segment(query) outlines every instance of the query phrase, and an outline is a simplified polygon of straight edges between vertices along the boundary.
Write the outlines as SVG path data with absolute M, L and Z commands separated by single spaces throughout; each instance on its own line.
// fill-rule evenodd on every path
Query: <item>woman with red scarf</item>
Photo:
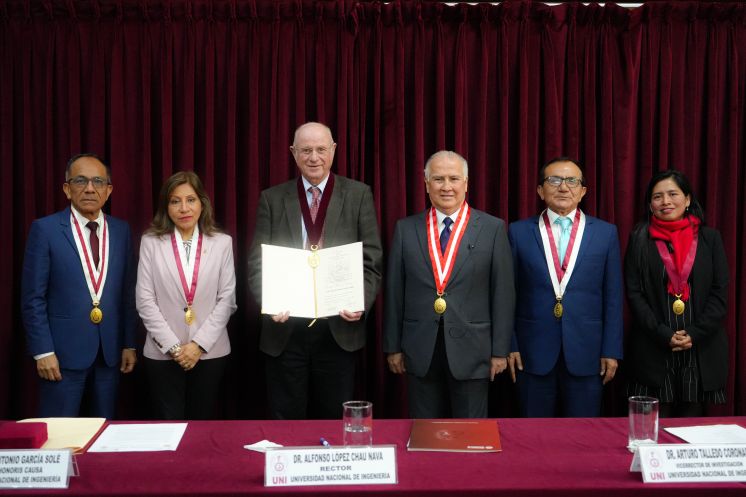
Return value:
M 704 415 L 704 403 L 725 404 L 725 389 L 728 371 L 728 341 L 723 322 L 726 314 L 728 274 L 727 260 L 719 232 L 703 225 L 704 215 L 687 178 L 678 170 L 659 171 L 651 180 L 646 191 L 646 203 L 649 209 L 648 219 L 637 226 L 631 236 L 625 259 L 625 278 L 628 301 L 635 321 L 629 330 L 625 369 L 629 379 L 628 394 L 652 396 L 659 399 L 661 417 L 694 417 Z

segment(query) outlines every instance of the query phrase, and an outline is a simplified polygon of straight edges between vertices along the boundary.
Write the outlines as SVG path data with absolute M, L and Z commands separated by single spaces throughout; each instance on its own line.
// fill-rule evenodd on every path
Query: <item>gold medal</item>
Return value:
M 103 314 L 101 310 L 98 306 L 99 305 L 98 301 L 93 303 L 94 306 L 89 315 L 90 319 L 94 324 L 98 324 L 102 321 L 103 317 Z
M 446 301 L 441 297 L 443 296 L 438 296 L 434 303 L 434 309 L 437 314 L 442 314 L 445 312 L 447 305 Z
M 187 325 L 192 325 L 195 320 L 195 314 L 192 309 L 191 306 L 188 306 L 185 312 L 185 321 Z
M 555 318 L 559 319 L 562 317 L 563 313 L 563 306 L 561 302 L 561 298 L 557 298 L 557 301 L 553 309 L 553 313 L 555 317 Z
M 676 300 L 672 303 L 672 308 L 673 312 L 677 315 L 682 315 L 684 312 L 686 307 L 685 303 L 681 300 L 681 294 L 677 294 L 676 296 L 675 294 Z

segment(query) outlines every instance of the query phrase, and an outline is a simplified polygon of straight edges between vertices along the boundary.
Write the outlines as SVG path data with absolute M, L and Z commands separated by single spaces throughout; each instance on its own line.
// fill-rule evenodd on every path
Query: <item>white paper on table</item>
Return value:
M 243 445 L 245 449 L 263 453 L 270 449 L 278 448 L 283 447 L 282 445 L 269 441 L 265 439 L 255 443 L 247 445 Z
M 89 449 L 88 452 L 139 452 L 162 451 L 176 451 L 188 423 L 150 423 L 148 424 L 119 424 L 109 425 Z
M 338 315 L 341 310 L 355 312 L 364 310 L 364 287 L 362 242 L 355 243 L 318 250 L 319 263 L 314 272 L 308 262 L 312 251 L 299 249 L 262 244 L 262 313 L 272 315 L 290 311 L 290 316 L 308 318 L 318 318 Z M 314 291 L 316 296 L 316 303 L 314 299 Z
M 746 428 L 733 424 L 721 424 L 717 425 L 680 427 L 675 427 L 663 428 L 668 432 L 680 438 L 689 443 L 698 444 L 742 444 L 746 443 Z

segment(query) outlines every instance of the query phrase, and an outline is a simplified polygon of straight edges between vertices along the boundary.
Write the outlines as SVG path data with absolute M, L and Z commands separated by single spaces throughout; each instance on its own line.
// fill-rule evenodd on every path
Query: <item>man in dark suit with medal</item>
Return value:
M 136 361 L 135 344 L 136 315 L 134 295 L 136 269 L 132 261 L 130 229 L 125 222 L 103 214 L 102 208 L 112 191 L 111 176 L 108 168 L 93 154 L 80 154 L 68 161 L 63 189 L 72 206 L 32 223 L 26 246 L 21 283 L 22 314 L 29 351 L 36 361 L 40 382 L 39 415 L 43 417 L 78 417 L 82 397 L 86 391 L 90 398 L 92 415 L 110 419 L 114 417 L 119 374 L 132 372 Z
M 517 300 L 514 339 L 509 364 L 513 381 L 517 381 L 522 414 L 527 417 L 591 417 L 600 415 L 602 387 L 614 377 L 618 359 L 622 357 L 622 280 L 619 241 L 615 226 L 584 214 L 578 206 L 586 191 L 584 176 L 576 161 L 561 156 L 550 161 L 540 169 L 537 192 L 548 208 L 540 215 L 513 223 L 509 229 L 515 267 Z
M 505 222 L 470 207 L 465 200 L 468 184 L 468 165 L 464 158 L 455 152 L 441 151 L 431 156 L 425 167 L 425 185 L 432 205 L 430 209 L 397 222 L 388 263 L 383 347 L 391 371 L 396 374 L 407 374 L 410 416 L 414 418 L 471 418 L 487 416 L 489 380 L 506 369 L 512 331 L 515 300 L 512 262 Z
M 330 173 L 336 147 L 329 127 L 310 121 L 296 130 L 291 151 L 301 174 L 298 178 L 263 191 L 259 200 L 256 227 L 249 263 L 249 280 L 251 291 L 260 303 L 262 285 L 261 244 L 313 249 L 363 242 L 363 254 L 365 312 L 340 311 L 339 316 L 316 320 L 309 326 L 311 320 L 292 317 L 286 312 L 271 316 L 263 315 L 259 348 L 266 354 L 266 370 L 270 416 L 275 419 L 340 419 L 342 414 L 342 403 L 353 397 L 356 351 L 364 347 L 366 336 L 365 315 L 373 304 L 381 279 L 382 251 L 371 190 L 367 185 Z

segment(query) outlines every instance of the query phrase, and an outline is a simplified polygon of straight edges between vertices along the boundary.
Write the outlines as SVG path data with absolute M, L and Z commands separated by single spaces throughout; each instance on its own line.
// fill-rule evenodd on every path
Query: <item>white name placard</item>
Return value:
M 271 487 L 280 486 L 349 485 L 362 484 L 397 484 L 396 457 L 396 445 L 378 445 L 369 447 L 288 447 L 269 450 L 265 453 L 265 486 Z
M 0 450 L 0 488 L 68 488 L 69 476 L 73 474 L 72 467 L 72 450 L 67 449 L 63 450 Z
M 644 483 L 705 482 L 721 482 L 746 481 L 746 444 L 664 444 L 660 445 L 641 445 L 635 454 L 630 471 L 641 471 Z

